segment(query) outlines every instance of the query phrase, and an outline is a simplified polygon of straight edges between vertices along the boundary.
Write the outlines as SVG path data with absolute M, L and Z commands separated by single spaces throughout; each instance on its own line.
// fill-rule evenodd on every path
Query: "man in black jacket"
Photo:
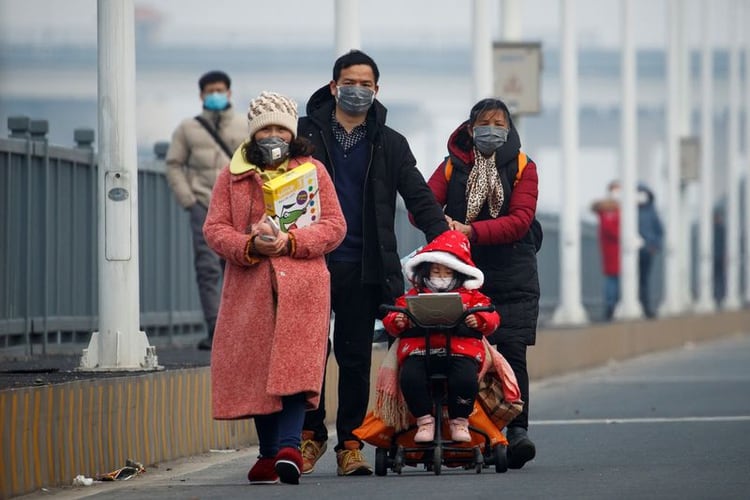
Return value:
M 339 475 L 367 475 L 373 472 L 361 453 L 362 443 L 352 432 L 362 423 L 367 411 L 374 325 L 380 303 L 390 303 L 405 291 L 394 228 L 397 194 L 401 195 L 418 228 L 423 231 L 428 241 L 449 228 L 445 218 L 423 176 L 416 168 L 416 161 L 405 138 L 385 124 L 386 109 L 377 99 L 379 73 L 376 63 L 361 51 L 353 50 L 337 59 L 334 65 L 332 81 L 314 93 L 307 103 L 307 116 L 299 119 L 298 136 L 308 138 L 316 147 L 314 157 L 325 164 L 334 183 L 347 224 L 345 241 L 327 257 L 331 278 L 331 304 L 335 317 L 333 348 L 339 366 L 338 409 L 336 421 L 338 440 L 336 448 Z M 306 414 L 302 439 L 303 473 L 310 473 L 327 446 L 324 399 L 322 391 L 319 409 Z

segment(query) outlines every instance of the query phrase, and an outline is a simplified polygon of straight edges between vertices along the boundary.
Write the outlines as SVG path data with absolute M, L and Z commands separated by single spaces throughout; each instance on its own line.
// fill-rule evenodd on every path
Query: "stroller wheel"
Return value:
M 395 473 L 401 474 L 405 461 L 405 454 L 403 446 L 399 445 L 394 455 L 392 468 Z
M 497 445 L 493 451 L 493 459 L 496 473 L 503 473 L 507 472 L 508 466 L 506 452 L 506 446 L 502 445 Z
M 435 475 L 441 475 L 442 459 L 442 448 L 439 444 L 434 448 L 433 457 L 433 471 Z
M 388 464 L 388 450 L 384 448 L 376 448 L 375 473 L 378 476 L 384 476 L 387 474 Z
M 484 457 L 480 448 L 478 446 L 474 448 L 474 464 L 475 470 L 477 474 L 481 473 L 483 468 L 484 462 Z

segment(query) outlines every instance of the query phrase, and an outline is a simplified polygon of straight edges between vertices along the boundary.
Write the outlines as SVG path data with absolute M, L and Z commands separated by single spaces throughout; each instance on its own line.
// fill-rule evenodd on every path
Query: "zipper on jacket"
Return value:
M 363 183 L 362 204 L 362 210 L 361 214 L 362 218 L 363 236 L 362 240 L 361 271 L 361 275 L 360 277 L 363 282 L 364 278 L 365 262 L 364 256 L 365 246 L 365 233 L 366 227 L 365 210 L 367 195 L 367 186 L 369 182 L 369 175 L 374 156 L 375 144 L 372 142 L 371 147 L 370 155 L 365 175 L 365 182 Z M 378 254 L 382 257 L 382 251 L 378 248 Z

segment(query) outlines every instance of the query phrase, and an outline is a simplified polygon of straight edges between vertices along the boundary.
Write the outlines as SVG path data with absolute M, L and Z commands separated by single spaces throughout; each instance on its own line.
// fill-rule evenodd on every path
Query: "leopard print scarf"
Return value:
M 466 187 L 467 207 L 465 224 L 475 221 L 486 201 L 491 217 L 496 219 L 504 202 L 504 191 L 495 164 L 495 153 L 489 157 L 484 156 L 474 147 L 475 163 L 469 174 Z

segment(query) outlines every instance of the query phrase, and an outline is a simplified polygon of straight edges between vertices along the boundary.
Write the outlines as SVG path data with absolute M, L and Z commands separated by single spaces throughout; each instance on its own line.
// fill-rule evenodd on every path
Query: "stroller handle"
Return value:
M 386 304 L 382 304 L 379 308 L 381 313 L 386 314 L 389 312 L 399 312 L 405 314 L 415 326 L 425 329 L 442 330 L 448 330 L 453 329 L 462 324 L 469 315 L 479 312 L 495 312 L 495 306 L 493 305 L 472 307 L 465 310 L 453 323 L 433 325 L 426 325 L 419 322 L 407 308 Z

